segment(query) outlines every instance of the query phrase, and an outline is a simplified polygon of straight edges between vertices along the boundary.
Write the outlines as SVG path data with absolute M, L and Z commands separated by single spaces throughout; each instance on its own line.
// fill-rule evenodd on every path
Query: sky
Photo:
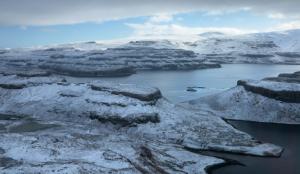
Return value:
M 207 32 L 213 32 L 217 31 L 229 34 L 241 34 L 259 32 L 265 32 L 287 30 L 300 28 L 300 0 L 0 0 L 0 48 L 31 47 L 35 46 L 88 41 L 106 41 L 128 39 L 162 39 L 166 38 L 177 39 L 186 39 L 195 35 Z

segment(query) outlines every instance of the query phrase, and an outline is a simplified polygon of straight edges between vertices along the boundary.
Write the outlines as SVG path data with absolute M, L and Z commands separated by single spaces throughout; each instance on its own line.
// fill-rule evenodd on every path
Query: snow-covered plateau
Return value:
M 58 74 L 81 77 L 124 76 L 130 75 L 140 70 L 189 70 L 211 68 L 219 68 L 220 64 L 235 63 L 268 64 L 300 64 L 300 30 L 291 30 L 287 31 L 238 35 L 227 35 L 220 33 L 205 33 L 198 35 L 194 41 L 172 40 L 137 40 L 125 42 L 108 43 L 102 42 L 88 42 L 67 44 L 52 46 L 48 46 L 33 48 L 0 49 L 0 72 L 10 74 L 21 73 L 25 71 Z
M 54 174 L 63 173 L 187 173 L 205 173 L 210 166 L 223 163 L 224 160 L 209 156 L 201 155 L 201 151 L 206 150 L 222 151 L 262 156 L 280 156 L 282 148 L 272 144 L 262 143 L 254 139 L 249 135 L 234 128 L 219 117 L 214 117 L 207 113 L 198 113 L 173 104 L 166 100 L 162 95 L 159 89 L 146 86 L 127 84 L 116 84 L 99 81 L 95 81 L 88 83 L 69 83 L 63 78 L 41 73 L 32 73 L 25 77 L 24 73 L 20 75 L 0 75 L 0 173 L 50 173 Z
M 165 40 L 139 41 L 133 41 L 124 45 L 128 47 L 132 47 L 143 46 L 161 48 L 175 48 L 193 51 L 201 58 L 208 62 L 224 64 L 233 63 L 265 64 L 300 64 L 300 29 L 296 30 L 290 30 L 278 32 L 255 33 L 251 34 L 235 35 L 227 35 L 222 33 L 214 32 L 203 33 L 199 35 L 192 41 Z
M 47 74 L 47 73 L 73 76 L 80 77 L 92 77 L 115 76 L 125 76 L 133 74 L 139 70 L 186 70 L 212 68 L 220 68 L 219 64 L 207 62 L 201 57 L 192 51 L 175 48 L 160 48 L 135 45 L 137 46 L 130 46 L 122 45 L 112 48 L 103 49 L 102 47 L 97 47 L 97 43 L 93 42 L 85 43 L 71 45 L 62 45 L 54 47 L 33 49 L 15 49 L 0 51 L 0 72 L 7 74 L 21 74 L 28 71 L 32 73 L 37 72 Z M 95 49 L 87 49 L 88 46 Z
M 211 114 L 217 116 L 229 119 L 246 120 L 264 122 L 294 124 L 300 124 L 300 72 L 296 72 L 291 74 L 281 74 L 277 77 L 266 78 L 260 81 L 248 80 L 240 80 L 237 82 L 237 86 L 226 91 L 218 94 L 203 97 L 198 99 L 183 103 L 184 107 L 196 110 L 199 112 L 206 112 Z

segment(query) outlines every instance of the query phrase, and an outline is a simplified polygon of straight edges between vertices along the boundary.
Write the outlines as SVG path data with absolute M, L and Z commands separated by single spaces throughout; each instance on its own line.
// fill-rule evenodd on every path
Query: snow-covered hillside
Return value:
M 282 74 L 277 77 L 267 78 L 261 81 L 243 80 L 238 81 L 238 85 L 233 88 L 215 95 L 203 97 L 183 104 L 185 107 L 194 109 L 203 112 L 208 112 L 212 115 L 218 116 L 231 119 L 256 121 L 261 122 L 283 123 L 294 124 L 300 124 L 300 71 L 293 74 Z
M 122 46 L 129 47 L 135 47 L 140 46 L 144 47 L 165 48 L 172 48 L 190 50 L 194 52 L 207 61 L 219 63 L 249 63 L 272 64 L 300 64 L 300 29 L 297 30 L 292 30 L 277 32 L 258 33 L 238 35 L 228 35 L 218 32 L 210 32 L 199 34 L 195 42 L 193 37 L 192 41 L 172 40 L 148 40 L 132 41 Z
M 205 58 L 213 62 L 224 63 L 252 63 L 275 64 L 300 64 L 300 30 L 289 30 L 291 31 L 278 32 L 262 33 L 239 35 L 232 36 L 217 34 L 208 35 L 207 33 L 204 38 L 192 43 L 186 44 L 182 48 L 188 49 L 200 54 Z
M 124 44 L 129 47 L 136 46 L 143 46 L 161 48 L 173 48 L 189 50 L 193 51 L 198 54 L 207 61 L 219 63 L 250 63 L 273 64 L 300 64 L 300 29 L 298 30 L 293 30 L 278 32 L 259 33 L 239 35 L 228 35 L 218 32 L 209 32 L 200 34 L 197 36 L 198 40 L 194 41 L 165 40 L 134 41 Z
M 63 78 L 48 76 L 22 77 L 13 75 L 0 76 L 0 171 L 6 173 L 49 173 L 53 174 L 66 173 L 131 173 L 135 174 L 146 173 L 186 173 L 205 174 L 207 167 L 225 162 L 220 159 L 195 153 L 190 150 L 213 150 L 264 156 L 279 156 L 283 149 L 275 145 L 259 142 L 247 134 L 237 130 L 218 117 L 212 117 L 206 114 L 198 114 L 175 105 L 163 98 L 159 90 L 148 86 L 106 83 L 102 81 L 78 84 L 66 82 Z
M 87 42 L 89 43 L 67 44 L 58 46 L 34 49 L 22 49 L 2 50 L 0 53 L 0 72 L 6 74 L 13 74 L 16 72 L 26 72 L 42 71 L 55 74 L 60 74 L 74 76 L 89 76 L 93 77 L 98 76 L 124 76 L 133 74 L 138 70 L 185 70 L 211 68 L 219 68 L 220 65 L 213 63 L 207 62 L 201 57 L 196 54 L 192 51 L 156 45 L 151 46 L 146 42 L 131 42 L 127 44 L 116 46 L 108 45 L 112 48 L 104 48 L 105 45 L 94 42 Z

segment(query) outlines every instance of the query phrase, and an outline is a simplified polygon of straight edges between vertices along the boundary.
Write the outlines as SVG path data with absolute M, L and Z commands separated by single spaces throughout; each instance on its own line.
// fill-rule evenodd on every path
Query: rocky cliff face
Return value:
M 298 124 L 300 123 L 300 94 L 299 71 L 292 74 L 281 74 L 277 77 L 272 77 L 264 79 L 260 81 L 246 80 L 242 80 L 238 81 L 237 86 L 227 91 L 211 96 L 204 97 L 200 99 L 189 102 L 185 104 L 187 107 L 191 107 L 198 110 L 206 108 L 209 111 L 219 116 L 231 119 L 246 120 L 266 122 Z
M 40 172 L 45 173 L 160 173 L 204 173 L 207 166 L 222 163 L 223 160 L 194 153 L 189 150 L 213 150 L 267 156 L 279 156 L 282 149 L 277 146 L 269 144 L 263 144 L 255 140 L 250 136 L 233 128 L 220 118 L 205 114 L 199 114 L 174 105 L 164 99 L 158 89 L 146 86 L 140 86 L 125 84 L 113 84 L 100 81 L 79 84 L 66 82 L 63 78 L 48 76 L 21 77 L 16 75 L 0 76 L 0 168 L 3 173 L 17 173 L 21 172 L 30 173 Z
M 136 45 L 130 46 L 125 45 L 113 48 L 103 49 L 82 49 L 78 49 L 74 45 L 67 47 L 61 46 L 42 49 L 25 49 L 7 50 L 0 55 L 0 72 L 6 74 L 25 74 L 23 72 L 59 74 L 80 77 L 124 76 L 133 74 L 138 70 L 185 70 L 211 68 L 219 68 L 220 65 L 212 63 L 206 63 L 204 59 L 200 57 L 192 51 L 173 48 L 157 48 L 153 47 Z M 97 43 L 89 43 L 93 48 L 93 45 L 97 45 Z
M 250 92 L 264 96 L 268 98 L 269 98 L 281 101 L 287 103 L 300 103 L 300 91 L 296 89 L 300 87 L 300 85 L 294 84 L 288 84 L 284 85 L 280 84 L 285 82 L 268 82 L 262 81 L 264 82 L 251 81 L 247 81 L 239 80 L 237 84 L 240 86 L 243 86 L 245 90 Z M 285 87 L 283 88 L 276 88 L 276 86 Z

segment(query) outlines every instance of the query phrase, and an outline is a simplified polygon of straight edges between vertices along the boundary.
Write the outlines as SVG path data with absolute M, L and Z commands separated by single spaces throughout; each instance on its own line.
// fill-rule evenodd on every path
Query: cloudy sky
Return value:
M 25 47 L 82 41 L 101 40 L 115 40 L 127 38 L 184 38 L 193 35 L 211 31 L 218 31 L 231 34 L 239 34 L 257 32 L 277 31 L 300 28 L 300 0 L 0 0 L 0 47 Z

